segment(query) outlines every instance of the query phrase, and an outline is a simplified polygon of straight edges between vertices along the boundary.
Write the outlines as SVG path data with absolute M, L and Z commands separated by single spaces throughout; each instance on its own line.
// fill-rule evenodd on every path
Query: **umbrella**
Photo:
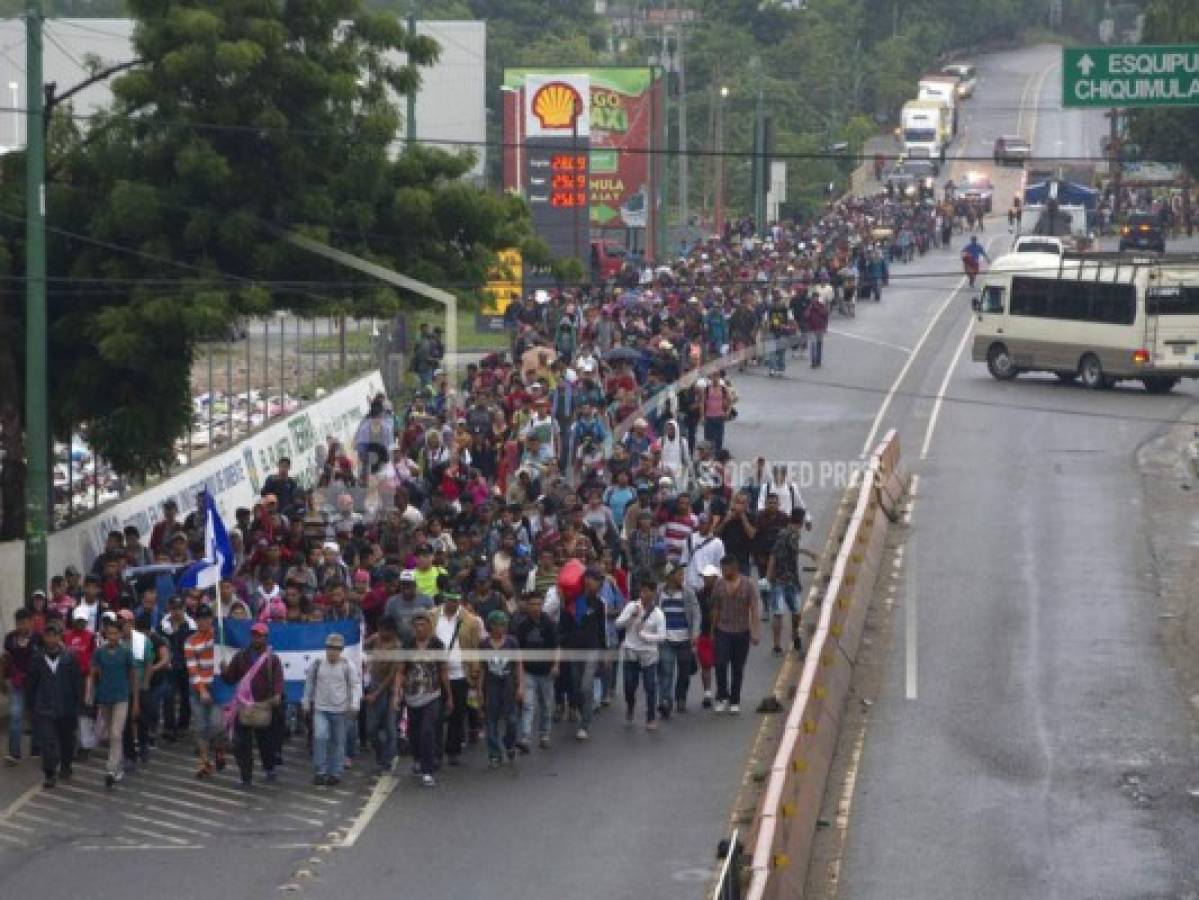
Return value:
M 622 347 L 616 347 L 604 353 L 602 356 L 603 361 L 611 363 L 616 362 L 627 362 L 631 363 L 636 362 L 641 359 L 641 352 L 632 348 Z

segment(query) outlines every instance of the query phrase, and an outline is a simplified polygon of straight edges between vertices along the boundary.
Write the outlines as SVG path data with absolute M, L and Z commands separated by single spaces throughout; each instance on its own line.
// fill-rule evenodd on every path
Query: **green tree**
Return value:
M 163 4 L 157 0 L 132 0 L 138 65 L 113 80 L 114 104 L 82 135 L 71 129 L 53 134 L 52 180 L 47 188 L 52 426 L 60 437 L 83 425 L 95 450 L 121 472 L 135 476 L 162 469 L 173 461 L 173 441 L 191 426 L 190 369 L 197 338 L 234 317 L 285 307 L 303 314 L 333 309 L 377 313 L 394 309 L 401 299 L 389 290 L 357 288 L 358 278 L 279 239 L 278 229 L 294 229 L 470 296 L 498 247 L 517 245 L 536 258 L 545 248 L 530 238 L 527 211 L 519 200 L 485 194 L 461 182 L 471 158 L 415 147 L 393 159 L 392 149 L 401 119 L 393 100 L 419 85 L 419 68 L 436 60 L 436 44 L 409 34 L 393 13 L 364 11 L 356 0 L 310 0 L 281 4 L 228 0 Z M 0 418 L 10 461 L 22 428 L 19 294 L 9 293 L 0 316 Z M 23 252 L 23 157 L 5 157 L 0 199 L 0 274 L 21 277 Z M 20 527 L 19 466 L 5 465 L 4 530 L 13 535 Z
M 1199 173 L 1199 108 L 1153 109 L 1134 110 L 1130 117 L 1130 131 L 1133 142 L 1138 145 L 1144 158 L 1167 162 L 1180 162 L 1194 178 Z M 1194 3 L 1176 3 L 1169 0 L 1154 0 L 1146 10 L 1144 41 L 1150 44 L 1163 43 L 1199 42 L 1199 10 Z

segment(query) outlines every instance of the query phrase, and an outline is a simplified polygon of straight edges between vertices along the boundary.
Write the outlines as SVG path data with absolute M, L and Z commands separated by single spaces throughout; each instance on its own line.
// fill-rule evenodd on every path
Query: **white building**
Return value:
M 416 103 L 417 140 L 436 144 L 448 150 L 471 147 L 478 158 L 472 173 L 481 180 L 485 164 L 486 118 L 485 85 L 486 25 L 480 21 L 418 21 L 418 32 L 434 39 L 442 49 L 438 63 L 422 71 L 422 85 Z M 134 22 L 128 19 L 48 19 L 45 24 L 43 66 L 45 82 L 55 83 L 60 94 L 89 77 L 84 58 L 93 54 L 110 65 L 132 59 L 131 39 Z M 9 111 L 0 115 L 0 146 L 8 148 L 25 146 L 25 121 L 21 111 L 25 106 L 25 23 L 19 19 L 0 20 L 0 107 Z M 88 116 L 109 105 L 112 97 L 107 83 L 100 82 L 85 89 L 71 98 L 77 115 Z M 397 101 L 404 112 L 404 99 Z

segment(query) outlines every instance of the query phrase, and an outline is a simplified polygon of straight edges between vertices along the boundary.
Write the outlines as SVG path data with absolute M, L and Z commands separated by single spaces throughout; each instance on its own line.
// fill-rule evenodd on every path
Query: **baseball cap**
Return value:
M 77 576 L 81 573 L 78 567 L 72 564 L 67 566 L 64 571 L 65 576 Z
M 326 637 L 325 644 L 326 647 L 330 647 L 343 648 L 345 644 L 345 637 L 339 633 L 331 633 Z
M 322 550 L 333 551 L 340 551 L 340 546 L 334 541 L 326 541 L 322 546 Z
M 701 576 L 706 577 L 715 577 L 720 575 L 720 569 L 715 565 L 710 563 L 701 568 Z
M 252 635 L 265 635 L 269 634 L 269 627 L 264 623 L 259 622 L 254 624 L 251 628 L 250 631 Z
M 98 584 L 100 580 L 99 577 L 94 574 L 89 573 L 89 574 L 85 576 L 84 581 L 85 584 L 90 583 L 94 584 Z
M 81 608 L 76 608 L 71 615 L 74 620 L 88 621 L 90 617 L 87 611 Z
M 201 604 L 196 610 L 195 614 L 196 618 L 211 618 L 213 615 L 213 611 L 210 605 L 206 604 Z
M 406 569 L 399 574 L 399 579 L 402 583 L 406 582 L 410 582 L 414 583 L 416 579 L 414 571 L 410 569 Z

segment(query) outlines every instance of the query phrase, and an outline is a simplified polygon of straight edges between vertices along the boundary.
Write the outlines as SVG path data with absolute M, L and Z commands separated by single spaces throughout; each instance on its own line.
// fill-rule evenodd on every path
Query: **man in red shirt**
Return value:
M 69 627 L 63 634 L 64 645 L 69 653 L 75 658 L 81 673 L 89 672 L 93 652 L 96 646 L 96 636 L 89 626 L 90 622 L 89 612 L 77 607 L 70 618 Z M 95 746 L 94 728 L 93 719 L 81 708 L 78 715 L 81 757 L 86 758 Z

